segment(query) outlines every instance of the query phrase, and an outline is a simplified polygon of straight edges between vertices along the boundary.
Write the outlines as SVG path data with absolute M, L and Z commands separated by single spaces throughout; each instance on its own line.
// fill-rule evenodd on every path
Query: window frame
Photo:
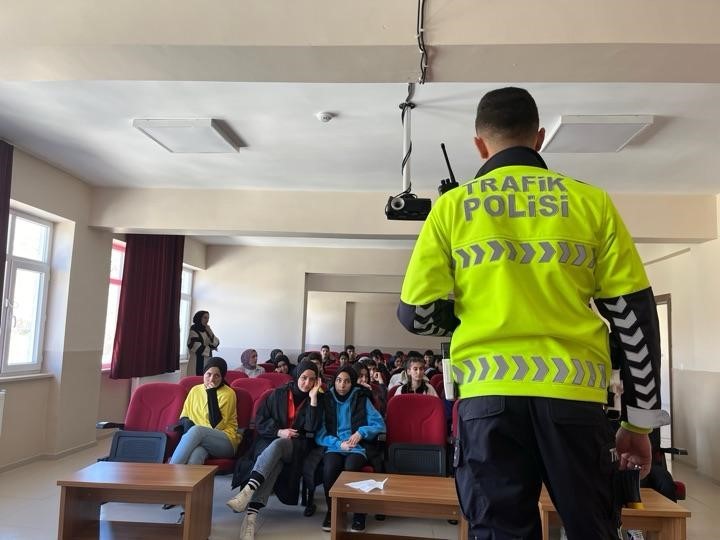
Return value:
M 181 285 L 180 306 L 182 306 L 182 300 L 188 300 L 188 311 L 186 324 L 180 326 L 180 350 L 179 359 L 182 361 L 187 360 L 188 356 L 187 341 L 189 334 L 190 325 L 192 324 L 192 296 L 195 274 L 195 270 L 191 267 L 183 263 L 182 273 L 188 272 L 190 274 L 189 291 L 188 293 L 183 293 Z M 180 313 L 180 318 L 182 318 L 182 313 Z
M 119 287 L 118 300 L 118 305 L 121 292 L 123 279 L 124 258 L 126 249 L 126 242 L 117 238 L 113 238 L 111 249 L 111 261 L 112 259 L 112 252 L 116 250 L 123 253 L 123 264 L 121 267 L 121 275 L 119 279 L 112 276 L 112 265 L 108 275 L 108 295 L 106 309 L 106 317 L 105 326 L 107 327 L 107 307 L 109 306 L 110 298 L 110 288 L 114 285 Z M 103 336 L 103 348 L 101 351 L 101 371 L 110 371 L 112 359 L 112 345 L 109 353 L 109 358 L 107 362 L 104 362 L 105 352 L 105 336 L 107 328 L 104 327 Z M 116 309 L 116 314 L 114 324 L 115 329 L 113 331 L 113 343 L 116 330 L 119 305 Z
M 2 360 L 0 364 L 0 375 L 42 372 L 44 365 L 44 340 L 46 327 L 49 284 L 51 277 L 51 262 L 54 225 L 51 221 L 11 208 L 9 212 L 8 237 L 6 248 L 6 261 L 4 281 L 2 290 L 0 324 L 0 347 L 2 347 Z M 9 294 L 14 287 L 17 270 L 24 270 L 40 273 L 42 277 L 41 297 L 36 313 L 39 322 L 36 326 L 36 332 L 33 344 L 33 361 L 29 363 L 17 364 L 9 364 L 9 351 L 11 334 L 8 330 L 7 323 L 11 309 L 9 301 Z M 12 254 L 15 241 L 16 221 L 17 217 L 46 227 L 48 231 L 42 262 Z

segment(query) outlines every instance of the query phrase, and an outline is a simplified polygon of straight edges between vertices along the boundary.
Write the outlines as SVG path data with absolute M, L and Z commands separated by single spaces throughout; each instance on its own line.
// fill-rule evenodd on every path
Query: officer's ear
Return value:
M 489 155 L 489 150 L 485 141 L 481 136 L 475 136 L 474 141 L 476 147 L 480 154 L 482 159 L 484 160 L 488 159 Z
M 545 130 L 544 128 L 540 128 L 537 134 L 534 148 L 538 153 L 542 147 L 545 137 Z

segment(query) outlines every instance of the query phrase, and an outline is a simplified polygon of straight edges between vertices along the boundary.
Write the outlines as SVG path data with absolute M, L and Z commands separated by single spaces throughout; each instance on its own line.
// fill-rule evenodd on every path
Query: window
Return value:
M 180 310 L 179 316 L 180 332 L 180 358 L 187 358 L 187 342 L 191 320 L 191 299 L 194 273 L 191 269 L 184 267 L 182 272 Z
M 114 239 L 112 248 L 107 311 L 102 358 L 102 369 L 109 369 L 111 364 L 118 313 L 125 252 L 125 243 Z M 179 320 L 180 332 L 180 357 L 184 358 L 187 354 L 186 342 L 191 321 L 190 317 L 193 271 L 185 266 L 182 271 L 181 286 L 181 294 Z
M 117 240 L 113 240 L 111 256 L 111 263 L 109 281 L 109 287 L 107 308 L 102 357 L 102 369 L 108 369 L 111 363 L 118 313 L 123 271 L 125 251 L 125 242 Z
M 2 321 L 0 325 L 0 335 L 2 346 L 2 364 L 0 369 L 3 373 L 40 371 L 42 365 L 42 349 L 48 286 L 49 282 L 51 242 L 53 228 L 51 223 L 34 217 L 11 210 L 9 218 L 8 231 L 7 254 L 2 302 Z

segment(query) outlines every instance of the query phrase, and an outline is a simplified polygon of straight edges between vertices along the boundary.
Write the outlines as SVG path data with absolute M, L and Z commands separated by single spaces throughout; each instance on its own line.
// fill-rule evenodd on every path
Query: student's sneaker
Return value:
M 644 536 L 642 531 L 640 530 L 627 530 L 626 532 L 627 536 L 627 540 L 644 540 Z
M 239 513 L 244 512 L 246 508 L 252 497 L 253 491 L 250 487 L 246 485 L 236 496 L 227 501 L 227 506 L 231 508 L 235 513 Z
M 240 534 L 240 540 L 254 540 L 255 536 L 255 530 L 257 514 L 255 513 L 248 513 L 245 517 L 241 525 Z
M 330 532 L 331 530 L 331 512 L 327 512 L 323 521 L 322 526 L 322 530 L 326 532 Z
M 366 526 L 366 514 L 354 514 L 354 515 L 351 527 L 351 531 L 357 532 L 361 532 L 365 530 Z

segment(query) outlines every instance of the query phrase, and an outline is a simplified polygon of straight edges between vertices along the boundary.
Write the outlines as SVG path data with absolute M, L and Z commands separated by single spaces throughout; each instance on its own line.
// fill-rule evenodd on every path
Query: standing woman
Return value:
M 257 363 L 258 356 L 256 350 L 252 349 L 246 349 L 241 355 L 241 365 L 238 369 L 248 375 L 248 377 L 253 378 L 265 372 L 264 368 L 258 366 Z
M 203 464 L 208 455 L 221 458 L 233 457 L 242 438 L 238 432 L 236 401 L 236 394 L 225 382 L 227 365 L 224 359 L 218 357 L 207 360 L 203 377 L 203 382 L 191 388 L 185 401 L 180 417 L 180 422 L 185 432 L 168 463 L 175 464 Z
M 189 361 L 194 358 L 195 360 L 195 375 L 203 375 L 205 363 L 212 355 L 212 351 L 217 349 L 219 345 L 219 341 L 209 326 L 209 312 L 205 311 L 197 311 L 193 317 L 193 322 L 189 332 L 187 346 L 189 350 Z M 190 368 L 188 368 L 188 374 L 190 374 Z
M 372 404 L 370 393 L 357 385 L 357 374 L 351 366 L 344 366 L 336 374 L 333 387 L 323 400 L 323 419 L 315 439 L 317 444 L 325 447 L 323 479 L 328 511 L 322 525 L 323 530 L 329 531 L 331 523 L 331 503 L 329 491 L 343 470 L 358 471 L 369 463 L 378 470 L 379 452 L 375 445 L 367 443 L 375 440 L 379 434 L 385 432 L 385 424 L 382 417 Z M 358 532 L 365 531 L 365 514 L 354 514 L 351 530 Z

